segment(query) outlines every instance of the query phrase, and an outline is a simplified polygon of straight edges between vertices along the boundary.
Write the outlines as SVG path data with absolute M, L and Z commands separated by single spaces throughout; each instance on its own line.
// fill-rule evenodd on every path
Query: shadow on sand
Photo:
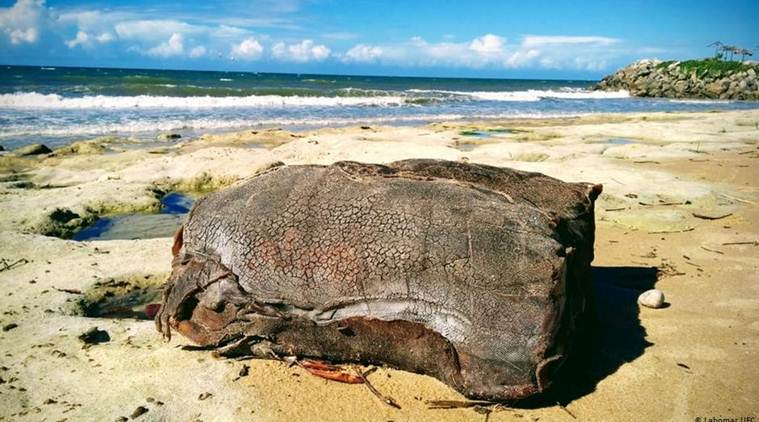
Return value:
M 596 295 L 597 321 L 587 341 L 576 354 L 573 361 L 568 362 L 558 380 L 550 390 L 533 401 L 522 403 L 520 407 L 531 408 L 557 405 L 556 403 L 566 405 L 574 400 L 593 392 L 600 381 L 617 371 L 623 364 L 630 362 L 641 356 L 646 348 L 653 344 L 646 340 L 645 328 L 640 324 L 637 298 L 641 292 L 653 288 L 657 280 L 657 267 L 592 267 L 594 288 Z

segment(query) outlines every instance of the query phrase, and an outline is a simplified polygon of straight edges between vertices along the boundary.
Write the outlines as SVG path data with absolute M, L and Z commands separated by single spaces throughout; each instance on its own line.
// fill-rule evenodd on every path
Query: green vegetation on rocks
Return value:
M 695 72 L 697 75 L 704 76 L 708 74 L 714 75 L 721 73 L 747 71 L 750 69 L 758 70 L 759 66 L 754 64 L 735 61 L 726 61 L 713 58 L 700 60 L 674 61 L 664 61 L 655 66 L 660 69 L 666 68 L 673 65 L 679 72 L 691 73 Z
M 106 148 L 100 143 L 96 140 L 91 141 L 79 141 L 58 149 L 55 151 L 56 155 L 81 154 L 100 154 L 105 152 Z
M 155 198 L 151 201 L 138 201 L 133 203 L 118 201 L 97 201 L 91 202 L 76 210 L 61 207 L 56 208 L 36 224 L 29 225 L 30 231 L 44 235 L 66 239 L 73 237 L 78 231 L 92 224 L 100 217 L 106 215 L 114 215 L 141 212 L 149 213 L 160 211 L 161 204 L 158 195 L 154 192 Z
M 759 100 L 759 81 L 756 76 L 759 72 L 759 64 L 719 60 L 714 58 L 700 60 L 672 61 L 640 60 L 602 79 L 594 88 L 600 90 L 627 90 L 632 95 L 642 97 L 699 98 L 737 100 Z
M 92 214 L 83 216 L 69 209 L 63 208 L 57 208 L 49 214 L 47 218 L 35 231 L 46 236 L 52 236 L 62 238 L 70 238 L 79 230 L 95 221 L 96 216 Z
M 212 192 L 231 185 L 240 179 L 234 176 L 213 176 L 209 173 L 203 172 L 193 177 L 185 179 L 174 179 L 166 178 L 160 179 L 154 183 L 154 188 L 160 191 L 169 192 L 173 191 L 194 194 L 202 194 Z

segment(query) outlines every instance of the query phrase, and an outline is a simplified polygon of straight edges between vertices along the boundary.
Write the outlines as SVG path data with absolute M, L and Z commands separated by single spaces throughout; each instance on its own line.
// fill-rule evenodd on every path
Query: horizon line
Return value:
M 601 79 L 579 79 L 557 78 L 512 78 L 484 77 L 472 76 L 468 77 L 462 76 L 434 76 L 400 75 L 367 74 L 329 73 L 289 72 L 254 71 L 252 70 L 211 70 L 167 68 L 130 67 L 96 66 L 48 65 L 14 64 L 0 63 L 0 67 L 6 67 L 47 68 L 84 69 L 111 69 L 145 71 L 197 72 L 236 73 L 274 75 L 312 75 L 327 76 L 350 77 L 370 77 L 393 78 L 430 79 L 440 79 L 453 80 L 457 79 L 482 80 L 510 80 L 555 81 L 590 82 L 596 82 Z

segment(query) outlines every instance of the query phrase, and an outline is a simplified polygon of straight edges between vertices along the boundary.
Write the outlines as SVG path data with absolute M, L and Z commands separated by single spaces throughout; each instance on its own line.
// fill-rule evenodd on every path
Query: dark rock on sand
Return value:
M 96 219 L 94 215 L 83 216 L 71 210 L 64 208 L 55 208 L 48 216 L 48 217 L 35 231 L 43 235 L 64 238 L 70 238 L 80 229 L 87 226 Z
M 17 156 L 29 156 L 36 155 L 47 154 L 53 151 L 44 144 L 31 144 L 17 149 L 13 151 Z
M 93 327 L 82 334 L 77 338 L 87 346 L 108 342 L 111 340 L 110 336 L 107 331 L 98 329 L 98 327 Z
M 278 166 L 243 183 L 199 200 L 175 240 L 173 270 L 165 288 L 163 305 L 156 318 L 157 328 L 168 337 L 172 328 L 202 346 L 216 346 L 220 355 L 265 357 L 291 355 L 347 362 L 378 363 L 434 376 L 471 398 L 503 400 L 520 399 L 545 390 L 582 337 L 591 307 L 590 263 L 593 257 L 594 222 L 593 205 L 601 186 L 562 182 L 544 175 L 494 167 L 433 160 L 405 160 L 385 166 L 342 161 L 329 166 Z
M 163 133 L 165 134 L 161 134 L 158 136 L 159 140 L 165 140 L 163 141 L 181 139 L 182 137 L 180 134 L 176 133 Z
M 134 410 L 130 416 L 131 419 L 136 419 L 143 415 L 149 411 L 146 407 L 143 406 L 139 406 Z

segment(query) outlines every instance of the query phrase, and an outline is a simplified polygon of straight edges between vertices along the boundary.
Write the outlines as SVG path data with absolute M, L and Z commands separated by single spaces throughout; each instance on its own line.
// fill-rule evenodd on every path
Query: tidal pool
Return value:
M 184 220 L 192 205 L 194 199 L 184 194 L 174 192 L 164 196 L 161 200 L 162 207 L 160 212 L 150 214 L 140 213 L 116 215 L 100 218 L 91 225 L 79 231 L 73 236 L 73 240 L 81 241 L 127 239 L 147 239 L 173 236 Z

